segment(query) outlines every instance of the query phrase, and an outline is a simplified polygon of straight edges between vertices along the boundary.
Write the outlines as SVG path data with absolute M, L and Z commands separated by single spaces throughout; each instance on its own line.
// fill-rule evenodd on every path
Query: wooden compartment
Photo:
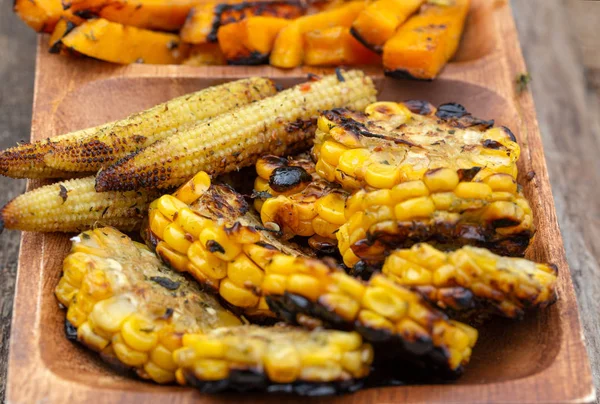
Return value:
M 528 252 L 529 258 L 558 264 L 560 300 L 552 308 L 528 315 L 522 323 L 496 319 L 481 330 L 481 337 L 464 376 L 454 384 L 390 387 L 360 391 L 352 395 L 314 400 L 321 402 L 473 402 L 590 402 L 594 400 L 593 387 L 572 284 L 558 227 L 534 108 L 530 93 L 516 94 L 514 77 L 525 70 L 509 5 L 499 2 L 475 0 L 461 51 L 435 82 L 396 81 L 383 77 L 378 69 L 371 69 L 383 100 L 425 99 L 434 103 L 459 102 L 475 115 L 509 127 L 516 135 L 522 148 L 519 179 L 533 207 L 538 233 Z M 70 246 L 68 235 L 24 233 L 22 239 L 11 340 L 7 402 L 131 402 L 240 402 L 302 402 L 304 398 L 258 395 L 202 395 L 191 389 L 173 386 L 160 386 L 116 375 L 92 353 L 64 339 L 63 328 L 64 314 L 53 295 L 63 260 Z M 46 54 L 46 37 L 39 37 L 32 138 L 38 139 L 120 118 L 178 95 L 229 80 L 255 75 L 272 76 L 285 87 L 304 80 L 308 70 L 281 71 L 270 67 L 260 67 L 116 66 L 85 59 L 74 60 Z

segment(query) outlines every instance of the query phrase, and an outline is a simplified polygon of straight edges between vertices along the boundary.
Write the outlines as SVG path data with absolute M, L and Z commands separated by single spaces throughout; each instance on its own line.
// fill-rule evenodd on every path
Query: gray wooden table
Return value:
M 600 387 L 600 131 L 600 41 L 597 36 L 600 19 L 600 1 L 570 0 L 512 0 L 524 52 L 533 81 L 530 86 L 535 99 L 560 224 L 579 301 L 588 350 L 592 364 L 596 387 Z M 13 0 L 0 0 L 0 149 L 29 138 L 33 85 L 35 35 L 9 11 Z M 19 232 L 5 232 L 0 239 L 0 401 L 4 401 L 5 375 L 19 240 Z M 24 190 L 24 182 L 0 177 L 0 206 Z

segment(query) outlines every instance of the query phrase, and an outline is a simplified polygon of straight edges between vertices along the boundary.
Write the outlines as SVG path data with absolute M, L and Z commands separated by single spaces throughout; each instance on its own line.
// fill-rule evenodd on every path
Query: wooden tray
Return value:
M 457 56 L 437 81 L 431 83 L 398 81 L 383 78 L 379 70 L 373 70 L 383 100 L 427 99 L 435 104 L 452 101 L 461 103 L 476 116 L 496 119 L 498 124 L 510 127 L 517 136 L 522 148 L 519 179 L 532 205 L 538 231 L 528 255 L 531 259 L 554 262 L 560 268 L 559 283 L 560 301 L 549 309 L 528 315 L 523 322 L 496 320 L 481 330 L 481 337 L 465 375 L 455 384 L 394 387 L 364 390 L 352 395 L 314 401 L 363 403 L 380 402 L 593 402 L 595 396 L 572 283 L 558 226 L 531 93 L 516 94 L 514 81 L 517 74 L 526 71 L 509 5 L 504 1 L 474 0 L 462 46 Z M 203 396 L 192 389 L 173 386 L 161 386 L 117 376 L 90 352 L 66 340 L 63 333 L 64 314 L 53 295 L 61 270 L 62 261 L 70 246 L 67 235 L 24 233 L 22 239 L 12 328 L 7 399 L 10 403 L 53 402 L 200 402 L 280 402 L 282 397 L 258 395 Z M 38 139 L 120 118 L 178 95 L 228 80 L 255 75 L 272 76 L 285 86 L 304 80 L 307 70 L 283 71 L 268 67 L 205 67 L 133 65 L 122 67 L 89 60 L 76 60 L 47 54 L 47 37 L 39 37 L 31 139 Z M 285 402 L 305 400 L 285 396 Z

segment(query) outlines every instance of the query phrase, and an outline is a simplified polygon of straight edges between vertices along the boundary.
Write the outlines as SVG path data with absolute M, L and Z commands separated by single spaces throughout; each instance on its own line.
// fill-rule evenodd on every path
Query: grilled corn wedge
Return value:
M 76 138 L 72 141 L 65 140 L 54 143 L 53 149 L 45 156 L 44 161 L 48 166 L 61 170 L 91 172 L 107 166 L 130 153 L 148 146 L 158 141 L 190 128 L 197 122 L 232 110 L 236 108 L 273 95 L 277 92 L 274 83 L 269 79 L 254 77 L 218 85 L 173 99 L 94 131 L 94 135 L 83 140 Z
M 51 232 L 77 232 L 89 229 L 99 224 L 112 226 L 124 231 L 131 231 L 139 228 L 146 214 L 150 202 L 160 194 L 156 191 L 103 192 L 97 193 L 94 188 L 95 180 L 94 176 L 85 178 L 68 180 L 35 189 L 17 197 L 4 206 L 0 212 L 0 221 L 4 228 L 26 231 Z
M 541 264 L 519 258 L 500 257 L 484 249 L 466 246 L 454 252 L 444 253 L 427 244 L 418 244 L 409 249 L 393 251 L 383 265 L 382 272 L 399 284 L 416 289 L 428 300 L 445 310 L 460 312 L 488 312 L 511 318 L 522 318 L 526 309 L 543 308 L 553 303 L 556 299 L 557 268 L 551 265 Z
M 372 80 L 359 71 L 350 71 L 325 77 L 320 80 L 302 84 L 283 91 L 272 97 L 250 104 L 208 120 L 188 130 L 172 136 L 122 160 L 97 174 L 96 190 L 131 190 L 141 188 L 166 188 L 182 184 L 201 169 L 213 175 L 221 174 L 254 164 L 260 156 L 266 154 L 288 154 L 311 143 L 318 111 L 333 107 L 345 106 L 356 109 L 361 109 L 374 100 L 376 91 Z
M 370 345 L 363 343 L 359 333 L 322 330 L 309 331 L 291 327 L 269 327 L 247 326 L 239 327 L 221 328 L 206 334 L 188 334 L 183 337 L 183 347 L 174 352 L 174 361 L 182 370 L 177 372 L 180 379 L 204 392 L 214 393 L 226 390 L 249 391 L 263 391 L 285 393 L 293 393 L 310 396 L 336 394 L 355 390 L 361 386 L 361 379 L 368 375 L 373 357 L 373 351 Z
M 344 204 L 348 194 L 337 185 L 320 178 L 315 171 L 315 165 L 310 159 L 302 157 L 286 159 L 274 156 L 265 156 L 256 163 L 256 170 L 259 175 L 255 181 L 254 196 L 255 194 L 254 206 L 260 214 L 263 225 L 274 223 L 278 225 L 284 239 L 300 236 L 310 237 L 316 235 L 333 241 L 336 240 L 335 233 L 341 224 L 345 223 L 344 210 Z
M 471 245 L 487 248 L 501 255 L 522 256 L 535 232 L 531 208 L 511 175 L 500 173 L 490 175 L 480 182 L 460 181 L 460 174 L 448 167 L 426 171 L 421 180 L 403 182 L 391 188 L 372 191 L 358 190 L 346 203 L 345 215 L 347 222 L 337 231 L 338 246 L 346 265 L 351 267 L 361 259 L 370 265 L 380 266 L 388 252 L 396 248 L 407 248 L 418 242 L 430 242 L 448 247 Z
M 158 258 L 143 245 L 135 242 L 113 228 L 106 227 L 85 232 L 74 238 L 71 252 L 64 260 L 63 274 L 55 290 L 56 297 L 67 309 L 65 329 L 67 336 L 98 352 L 108 362 L 121 367 L 131 368 L 142 378 L 161 383 L 173 382 L 178 365 L 173 359 L 173 352 L 182 347 L 182 336 L 186 333 L 204 333 L 219 327 L 236 326 L 242 324 L 238 318 L 220 306 L 214 298 L 200 291 L 196 285 L 163 265 Z
M 337 109 L 324 112 L 319 119 L 313 152 L 317 162 L 316 169 L 320 176 L 332 182 L 337 182 L 350 191 L 363 188 L 390 188 L 402 182 L 421 179 L 427 170 L 445 167 L 461 171 L 461 175 L 477 181 L 495 173 L 507 173 L 516 178 L 517 171 L 516 164 L 520 151 L 516 139 L 508 129 L 501 127 L 493 127 L 493 121 L 485 121 L 472 117 L 460 104 L 443 104 L 437 110 L 428 102 L 410 101 L 404 103 L 378 102 L 368 106 L 363 114 L 345 109 Z
M 257 262 L 258 258 L 266 260 L 278 251 L 290 255 L 305 255 L 289 243 L 282 243 L 268 231 L 260 226 L 260 220 L 251 212 L 243 197 L 224 184 L 211 184 L 209 176 L 201 171 L 172 195 L 164 195 L 152 203 L 149 210 L 149 221 L 145 239 L 155 248 L 158 255 L 173 268 L 179 271 L 189 273 L 209 290 L 219 294 L 227 303 L 244 310 L 244 314 L 257 320 L 266 317 L 272 317 L 265 300 L 260 298 L 258 287 L 263 277 L 263 270 Z

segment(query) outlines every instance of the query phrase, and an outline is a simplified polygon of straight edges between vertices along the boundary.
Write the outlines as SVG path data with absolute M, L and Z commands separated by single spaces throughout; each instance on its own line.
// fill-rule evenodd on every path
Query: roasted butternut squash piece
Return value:
M 50 37 L 49 42 L 49 53 L 60 53 L 64 48 L 62 44 L 62 39 L 77 26 L 77 22 L 70 18 L 63 16 L 59 20 L 56 24 L 55 28 Z
M 179 64 L 187 55 L 188 47 L 181 43 L 178 35 L 151 31 L 134 27 L 130 27 L 108 21 L 104 19 L 96 19 L 87 21 L 74 29 L 61 40 L 64 46 L 85 55 L 102 60 L 122 64 L 138 63 L 159 64 Z
M 250 65 L 254 65 L 268 63 L 268 58 L 274 43 L 276 37 L 280 30 L 290 23 L 290 20 L 274 17 L 257 16 L 248 18 L 238 22 L 221 26 L 218 32 L 218 43 L 226 59 L 229 64 Z
M 383 53 L 383 62 L 386 75 L 399 78 L 408 78 L 426 80 L 434 79 L 455 53 L 460 41 L 471 0 L 449 0 L 444 5 L 430 3 L 423 6 L 419 14 L 409 19 L 384 46 Z
M 189 12 L 196 5 L 202 0 L 65 0 L 64 5 L 75 14 L 89 17 L 94 16 L 104 18 L 110 21 L 141 28 L 168 31 L 175 31 L 180 29 L 183 25 Z
M 305 14 L 307 7 L 306 2 L 302 0 L 253 1 L 253 2 L 234 0 L 226 2 L 214 3 L 207 3 L 192 10 L 180 33 L 182 40 L 187 43 L 196 44 L 210 42 L 216 42 L 219 28 L 224 25 L 237 22 L 253 16 L 266 16 L 290 19 L 296 18 Z
M 190 54 L 188 58 L 184 60 L 182 64 L 192 66 L 221 65 L 226 65 L 226 60 L 218 44 L 208 43 L 206 44 L 195 45 L 191 47 Z
M 352 34 L 367 47 L 378 52 L 382 52 L 382 47 L 387 40 L 393 36 L 397 28 L 402 24 L 414 13 L 418 10 L 425 0 L 378 0 L 365 8 L 358 16 L 352 25 Z
M 71 14 L 64 10 L 62 5 L 61 0 L 15 0 L 13 10 L 25 23 L 33 29 L 38 32 L 52 33 L 61 16 Z
M 353 21 L 364 8 L 366 4 L 364 1 L 353 1 L 341 7 L 332 10 L 319 13 L 298 18 L 286 27 L 282 29 L 276 39 L 270 59 L 270 63 L 275 66 L 285 68 L 292 68 L 301 65 L 303 61 L 303 47 L 304 34 L 311 31 L 320 30 L 338 26 L 345 27 L 350 27 Z
M 351 35 L 349 27 L 334 27 L 327 29 L 309 32 L 304 35 L 304 64 L 314 66 L 359 65 L 380 64 L 381 58 L 379 55 L 367 48 Z

